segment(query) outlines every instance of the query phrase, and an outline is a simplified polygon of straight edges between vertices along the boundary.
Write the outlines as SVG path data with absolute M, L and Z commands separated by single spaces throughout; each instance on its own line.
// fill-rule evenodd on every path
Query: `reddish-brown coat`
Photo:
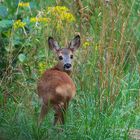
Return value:
M 61 71 L 58 69 L 54 67 L 54 68 L 47 70 L 44 73 L 40 79 L 38 83 L 38 88 L 37 86 L 38 94 L 39 96 L 42 101 L 42 106 L 39 121 L 39 123 L 42 122 L 42 121 L 45 116 L 45 115 L 48 111 L 49 107 L 53 107 L 55 111 L 55 113 L 54 124 L 59 123 L 64 123 L 64 114 L 63 114 L 66 110 L 68 106 L 70 100 L 74 97 L 76 90 L 75 84 L 73 82 L 69 75 L 65 72 Z
M 39 79 L 38 88 L 38 93 L 39 97 L 43 99 L 43 103 L 45 104 L 49 102 L 49 103 L 54 104 L 58 104 L 62 102 L 64 102 L 65 104 L 66 101 L 71 99 L 74 95 L 76 91 L 76 88 L 73 82 L 67 73 L 57 70 L 53 69 L 52 69 L 45 71 L 40 80 Z M 68 88 L 67 87 L 68 84 L 70 88 L 71 89 L 66 98 L 63 91 L 62 93 L 57 92 L 56 89 L 58 87 L 63 87 L 63 90 L 65 91 L 66 89 L 64 89 L 64 88 Z

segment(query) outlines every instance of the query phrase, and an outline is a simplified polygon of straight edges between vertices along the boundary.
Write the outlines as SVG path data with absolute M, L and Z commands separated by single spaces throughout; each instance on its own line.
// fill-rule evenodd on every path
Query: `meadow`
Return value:
M 129 140 L 140 139 L 140 51 L 140 0 L 62 0 L 1 0 L 0 3 L 0 140 Z M 38 127 L 37 122 L 41 106 L 36 93 L 37 82 L 42 73 L 56 64 L 55 56 L 49 51 L 47 41 L 49 36 L 54 37 L 62 47 L 66 46 L 73 37 L 77 34 L 81 36 L 81 44 L 80 48 L 76 53 L 74 59 L 74 66 L 72 74 L 72 78 L 77 88 L 77 92 L 75 97 L 71 102 L 66 117 L 66 123 L 62 126 L 53 126 L 53 111 L 49 112 L 42 124 Z M 64 131 L 59 132 L 60 128 Z

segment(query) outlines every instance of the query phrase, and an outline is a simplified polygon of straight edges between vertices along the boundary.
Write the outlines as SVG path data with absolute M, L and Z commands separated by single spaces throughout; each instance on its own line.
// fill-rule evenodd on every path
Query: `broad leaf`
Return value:
M 1 5 L 0 6 L 0 17 L 3 18 L 7 16 L 8 15 L 8 11 L 6 7 Z
M 0 23 L 0 31 L 1 31 L 10 27 L 11 27 L 13 22 L 11 21 L 13 20 L 1 20 Z
M 26 57 L 26 55 L 22 53 L 20 54 L 19 54 L 18 58 L 20 62 L 24 63 L 23 62 L 25 61 Z

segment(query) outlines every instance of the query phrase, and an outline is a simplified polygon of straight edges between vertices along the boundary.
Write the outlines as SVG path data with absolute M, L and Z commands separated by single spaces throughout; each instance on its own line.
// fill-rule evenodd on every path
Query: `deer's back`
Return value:
M 66 100 L 70 100 L 75 94 L 76 89 L 74 84 L 71 78 L 64 72 L 63 72 L 56 70 L 47 70 L 42 76 L 38 83 L 38 95 L 42 98 L 44 103 L 49 101 L 49 102 L 54 104 L 58 104 L 62 102 L 65 102 Z

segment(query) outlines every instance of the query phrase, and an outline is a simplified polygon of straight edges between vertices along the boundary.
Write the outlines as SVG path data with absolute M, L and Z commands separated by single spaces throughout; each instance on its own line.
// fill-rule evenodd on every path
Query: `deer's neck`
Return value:
M 68 74 L 69 76 L 71 73 L 71 71 L 65 71 L 62 64 L 59 63 L 53 67 L 52 70 L 56 70 L 64 72 Z

